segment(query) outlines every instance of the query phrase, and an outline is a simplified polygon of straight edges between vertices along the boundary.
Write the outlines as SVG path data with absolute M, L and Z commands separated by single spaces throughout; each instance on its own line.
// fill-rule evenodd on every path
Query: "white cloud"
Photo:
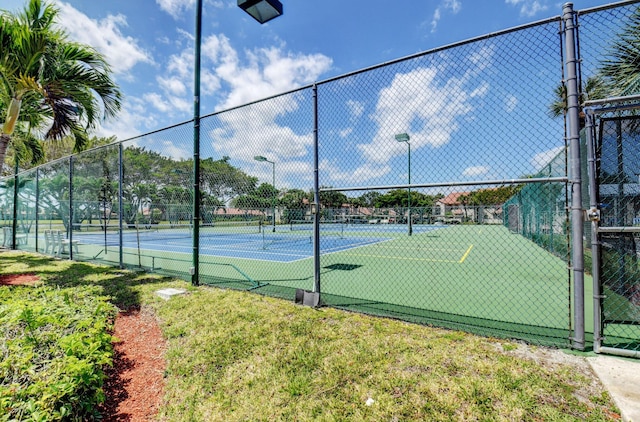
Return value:
M 361 117 L 364 112 L 365 108 L 365 104 L 363 102 L 351 100 L 347 100 L 346 104 L 349 110 L 352 120 Z
M 175 18 L 179 17 L 183 11 L 191 9 L 195 4 L 195 0 L 156 0 L 156 2 L 160 8 L 162 10 L 166 12 Z
M 489 173 L 490 169 L 489 167 L 485 166 L 473 166 L 471 167 L 467 167 L 462 173 L 463 176 L 480 176 Z
M 438 6 L 435 10 L 431 22 L 431 31 L 432 33 L 436 31 L 439 22 L 442 16 L 442 11 L 449 11 L 453 14 L 457 14 L 461 10 L 462 6 L 460 0 L 444 0 Z
M 510 95 L 507 95 L 504 101 L 504 110 L 508 113 L 512 113 L 517 107 L 519 103 L 519 101 L 517 97 L 513 95 L 509 94 Z
M 357 148 L 362 156 L 363 164 L 350 174 L 358 174 L 362 177 L 384 174 L 390 170 L 389 162 L 394 156 L 406 154 L 406 146 L 393 141 L 394 134 L 406 132 L 410 134 L 412 152 L 426 146 L 438 148 L 450 142 L 453 134 L 458 130 L 460 119 L 468 115 L 474 108 L 473 101 L 486 95 L 490 88 L 488 83 L 478 78 L 483 70 L 492 64 L 494 47 L 488 46 L 478 50 L 468 56 L 465 73 L 457 77 L 448 77 L 452 65 L 444 61 L 437 66 L 417 68 L 407 73 L 397 73 L 389 85 L 380 90 L 375 111 L 371 114 L 371 118 L 377 126 L 377 132 L 370 142 L 357 144 Z M 360 178 L 359 183 L 368 179 Z
M 275 47 L 244 52 L 243 57 L 234 49 L 226 36 L 220 34 L 207 37 L 202 46 L 201 103 L 207 95 L 216 95 L 219 100 L 216 110 L 227 109 L 291 90 L 318 80 L 321 74 L 329 69 L 332 63 L 331 59 L 319 54 L 307 55 L 290 53 Z M 256 149 L 273 160 L 282 161 L 286 158 L 288 168 L 296 172 L 302 166 L 290 164 L 298 157 L 306 157 L 313 138 L 311 133 L 301 134 L 275 120 L 298 109 L 296 94 L 280 97 L 278 105 L 260 103 L 242 108 L 241 113 L 230 112 L 219 114 L 222 126 L 209 133 L 215 149 L 222 155 L 231 155 L 235 158 L 252 164 Z M 191 92 L 193 85 L 193 52 L 189 47 L 171 56 L 164 67 L 166 72 L 156 77 L 158 91 L 144 94 L 142 98 L 147 103 L 147 109 L 154 109 L 171 117 L 188 115 L 193 107 Z M 285 169 L 280 166 L 278 171 L 284 174 Z M 261 171 L 262 167 L 258 166 L 256 170 Z
M 248 63 L 241 63 L 237 54 L 226 54 L 218 59 L 214 57 L 210 57 L 214 62 L 214 72 L 221 81 L 230 88 L 226 101 L 222 104 L 222 108 L 232 107 L 291 90 L 304 85 L 317 81 L 320 75 L 330 69 L 333 60 L 321 54 L 294 54 L 284 52 L 281 48 L 271 47 L 247 52 Z M 224 44 L 228 44 L 226 37 L 220 35 Z
M 163 113 L 167 113 L 171 111 L 172 107 L 170 103 L 163 98 L 160 94 L 156 93 L 147 93 L 143 95 L 143 99 L 153 107 L 157 110 Z
M 440 8 L 436 8 L 436 9 L 432 18 L 431 25 L 431 31 L 432 33 L 436 31 L 438 23 L 441 18 L 441 13 Z
M 536 172 L 540 170 L 547 165 L 560 153 L 565 149 L 562 145 L 561 147 L 557 147 L 537 154 L 531 159 L 531 164 L 534 168 Z
M 60 21 L 64 23 L 64 29 L 72 39 L 83 44 L 91 45 L 104 55 L 115 74 L 126 74 L 137 64 L 142 62 L 153 63 L 152 56 L 138 45 L 138 41 L 131 37 L 122 35 L 121 28 L 127 26 L 126 16 L 122 15 L 109 15 L 100 21 L 91 19 L 67 3 L 61 2 L 57 4 L 60 10 Z
M 344 129 L 339 132 L 339 136 L 344 139 L 345 138 L 350 135 L 353 131 L 353 128 L 347 128 L 345 129 Z
M 287 161 L 306 156 L 309 148 L 313 143 L 312 133 L 302 134 L 295 133 L 291 127 L 281 125 L 276 122 L 276 118 L 298 109 L 294 97 L 289 97 L 279 104 L 261 102 L 219 115 L 223 127 L 212 130 L 210 134 L 215 149 L 222 155 L 232 155 L 236 158 L 248 162 L 252 162 L 257 150 L 262 155 L 273 161 Z
M 196 1 L 194 0 L 155 0 L 160 9 L 167 13 L 177 20 L 181 18 L 184 12 L 194 8 Z M 221 0 L 204 0 L 203 13 L 212 8 L 216 8 L 220 9 L 225 7 L 225 2 Z
M 123 140 L 131 138 L 147 131 L 158 128 L 158 122 L 153 114 L 149 113 L 147 104 L 141 99 L 136 98 L 132 98 L 123 103 L 122 108 L 117 117 L 119 118 L 103 122 L 96 135 L 106 137 L 113 136 L 117 136 L 119 140 Z
M 161 152 L 162 150 L 162 155 L 176 160 L 180 160 L 187 159 L 191 157 L 191 153 L 187 149 L 183 148 L 179 145 L 175 145 L 172 141 L 162 141 L 162 145 Z
M 187 94 L 187 88 L 184 82 L 180 78 L 174 77 L 169 77 L 167 78 L 159 76 L 157 80 L 160 87 L 167 92 L 173 95 L 180 96 Z
M 410 132 L 412 147 L 416 149 L 428 145 L 438 147 L 450 142 L 451 134 L 458 129 L 457 118 L 470 112 L 472 108 L 469 102 L 471 94 L 464 89 L 465 79 L 452 78 L 443 83 L 436 68 L 420 68 L 405 74 L 397 74 L 389 86 L 381 90 L 373 119 L 377 123 L 379 130 L 371 143 L 358 145 L 366 160 L 381 163 L 387 162 L 390 156 L 405 152 L 406 147 L 397 143 L 389 143 L 393 133 Z M 420 94 L 416 93 L 415 86 L 421 86 Z M 412 126 L 417 124 L 418 129 L 411 130 Z
M 388 165 L 381 166 L 370 163 L 367 163 L 355 169 L 345 169 L 340 167 L 334 163 L 324 159 L 319 164 L 319 171 L 327 178 L 323 180 L 328 180 L 336 183 L 336 185 L 360 184 L 364 180 L 371 180 L 385 175 L 389 173 L 390 169 Z
M 212 81 L 218 85 L 218 94 L 224 97 L 217 109 L 227 109 L 291 90 L 318 80 L 321 74 L 327 71 L 332 63 L 331 58 L 318 54 L 307 55 L 287 53 L 281 48 L 276 47 L 246 51 L 243 60 L 224 35 L 212 35 L 206 39 L 203 49 L 203 63 Z M 281 121 L 283 117 L 297 110 L 299 95 L 294 93 L 269 102 L 260 102 L 218 115 L 222 126 L 208 132 L 213 146 L 220 155 L 232 155 L 234 159 L 255 164 L 256 173 L 269 170 L 253 162 L 256 151 L 278 163 L 278 177 L 284 180 L 308 170 L 308 153 L 313 141 L 312 133 L 298 133 Z
M 184 50 L 178 54 L 174 54 L 170 56 L 166 65 L 166 69 L 172 77 L 178 77 L 184 79 L 192 77 L 193 69 L 193 52 L 190 48 Z
M 534 16 L 540 12 L 547 10 L 549 6 L 537 0 L 505 0 L 505 3 L 511 5 L 516 6 L 520 5 L 520 16 L 529 18 Z
M 486 82 L 482 82 L 481 84 L 470 93 L 470 97 L 472 98 L 485 96 L 489 91 L 490 87 L 488 83 Z

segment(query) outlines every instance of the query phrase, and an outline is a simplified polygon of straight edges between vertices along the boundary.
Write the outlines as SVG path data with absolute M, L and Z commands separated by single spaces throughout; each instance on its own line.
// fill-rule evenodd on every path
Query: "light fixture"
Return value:
M 283 7 L 280 1 L 276 0 L 238 0 L 237 5 L 260 23 L 263 24 L 283 14 Z

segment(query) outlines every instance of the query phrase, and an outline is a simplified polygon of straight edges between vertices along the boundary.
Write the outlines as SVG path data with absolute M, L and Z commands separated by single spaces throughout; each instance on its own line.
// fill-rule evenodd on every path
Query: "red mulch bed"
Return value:
M 152 314 L 136 309 L 120 312 L 115 320 L 114 335 L 118 341 L 114 343 L 114 366 L 106 369 L 107 377 L 104 387 L 106 400 L 100 409 L 104 421 L 133 422 L 154 420 L 160 406 L 164 392 L 164 373 L 166 366 L 164 358 L 165 343 L 157 321 Z M 32 285 L 39 281 L 39 277 L 33 274 L 0 275 L 0 285 Z
M 155 317 L 147 312 L 134 309 L 120 312 L 115 322 L 114 335 L 118 341 L 114 343 L 114 365 L 106 371 L 108 376 L 104 388 L 106 396 L 106 401 L 100 409 L 105 421 L 130 422 L 154 420 L 163 397 L 164 391 L 164 372 L 167 366 L 164 359 L 165 343 Z
M 39 281 L 39 277 L 37 275 L 30 273 L 25 274 L 10 274 L 0 275 L 0 285 L 32 285 Z

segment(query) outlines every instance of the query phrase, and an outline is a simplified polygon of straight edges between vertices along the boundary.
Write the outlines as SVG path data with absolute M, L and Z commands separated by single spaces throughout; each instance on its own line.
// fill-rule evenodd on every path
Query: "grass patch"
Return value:
M 185 297 L 175 298 L 168 302 L 154 301 L 153 306 L 164 323 L 164 331 L 169 342 L 167 378 L 168 388 L 163 415 L 168 420 L 378 420 L 611 420 L 613 405 L 601 395 L 591 400 L 579 400 L 574 393 L 590 382 L 568 367 L 545 368 L 531 360 L 519 358 L 504 352 L 516 348 L 510 344 L 459 332 L 444 330 L 324 308 L 318 310 L 248 293 L 202 288 Z
M 519 345 L 511 342 L 326 308 L 316 309 L 294 305 L 290 302 L 249 293 L 206 287 L 195 288 L 182 281 L 65 261 L 52 261 L 36 256 L 9 252 L 0 254 L 1 272 L 32 272 L 41 275 L 50 290 L 62 292 L 88 291 L 97 298 L 104 297 L 120 307 L 145 307 L 153 310 L 159 319 L 168 342 L 165 398 L 160 417 L 169 421 L 197 420 L 218 421 L 395 420 L 400 421 L 437 420 L 518 420 L 603 421 L 616 420 L 616 410 L 608 395 L 593 387 L 593 380 L 570 366 L 540 364 L 512 353 Z M 154 291 L 165 287 L 187 288 L 188 294 L 165 301 L 154 295 Z M 12 288 L 12 295 L 27 294 L 27 288 Z M 9 366 L 4 355 L 2 365 Z

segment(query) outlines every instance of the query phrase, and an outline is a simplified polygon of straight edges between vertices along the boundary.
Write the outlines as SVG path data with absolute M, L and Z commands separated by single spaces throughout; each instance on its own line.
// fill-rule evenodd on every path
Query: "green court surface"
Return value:
M 366 236 L 370 238 L 381 238 L 378 242 L 327 253 L 321 250 L 320 273 L 322 301 L 331 306 L 490 335 L 522 339 L 544 344 L 563 346 L 570 344 L 573 302 L 570 281 L 571 273 L 566 262 L 527 239 L 501 226 L 454 225 L 450 226 L 417 226 L 412 236 L 398 226 L 361 226 L 346 226 L 344 236 Z M 241 258 L 204 255 L 200 256 L 200 283 L 249 290 L 293 300 L 296 289 L 312 290 L 314 285 L 314 266 L 312 257 L 288 262 L 281 262 L 247 256 Z M 192 261 L 189 253 L 170 251 L 149 251 L 124 248 L 124 261 L 129 266 L 139 266 L 188 279 Z M 117 262 L 118 256 L 117 246 L 105 253 L 96 245 L 80 245 L 79 258 Z M 592 278 L 585 275 L 586 332 L 593 333 Z
M 350 306 L 368 308 L 373 312 L 427 320 L 435 324 L 492 334 L 516 335 L 520 337 L 539 336 L 554 338 L 553 343 L 564 343 L 572 335 L 569 331 L 571 296 L 567 263 L 525 238 L 501 226 L 451 226 L 443 229 L 418 235 L 397 237 L 392 241 L 321 257 L 322 266 L 325 270 L 322 279 L 322 292 L 334 295 L 361 299 Z M 592 279 L 585 276 L 586 331 L 593 332 Z M 351 270 L 325 271 L 340 266 Z M 349 303 L 337 298 L 334 304 Z

